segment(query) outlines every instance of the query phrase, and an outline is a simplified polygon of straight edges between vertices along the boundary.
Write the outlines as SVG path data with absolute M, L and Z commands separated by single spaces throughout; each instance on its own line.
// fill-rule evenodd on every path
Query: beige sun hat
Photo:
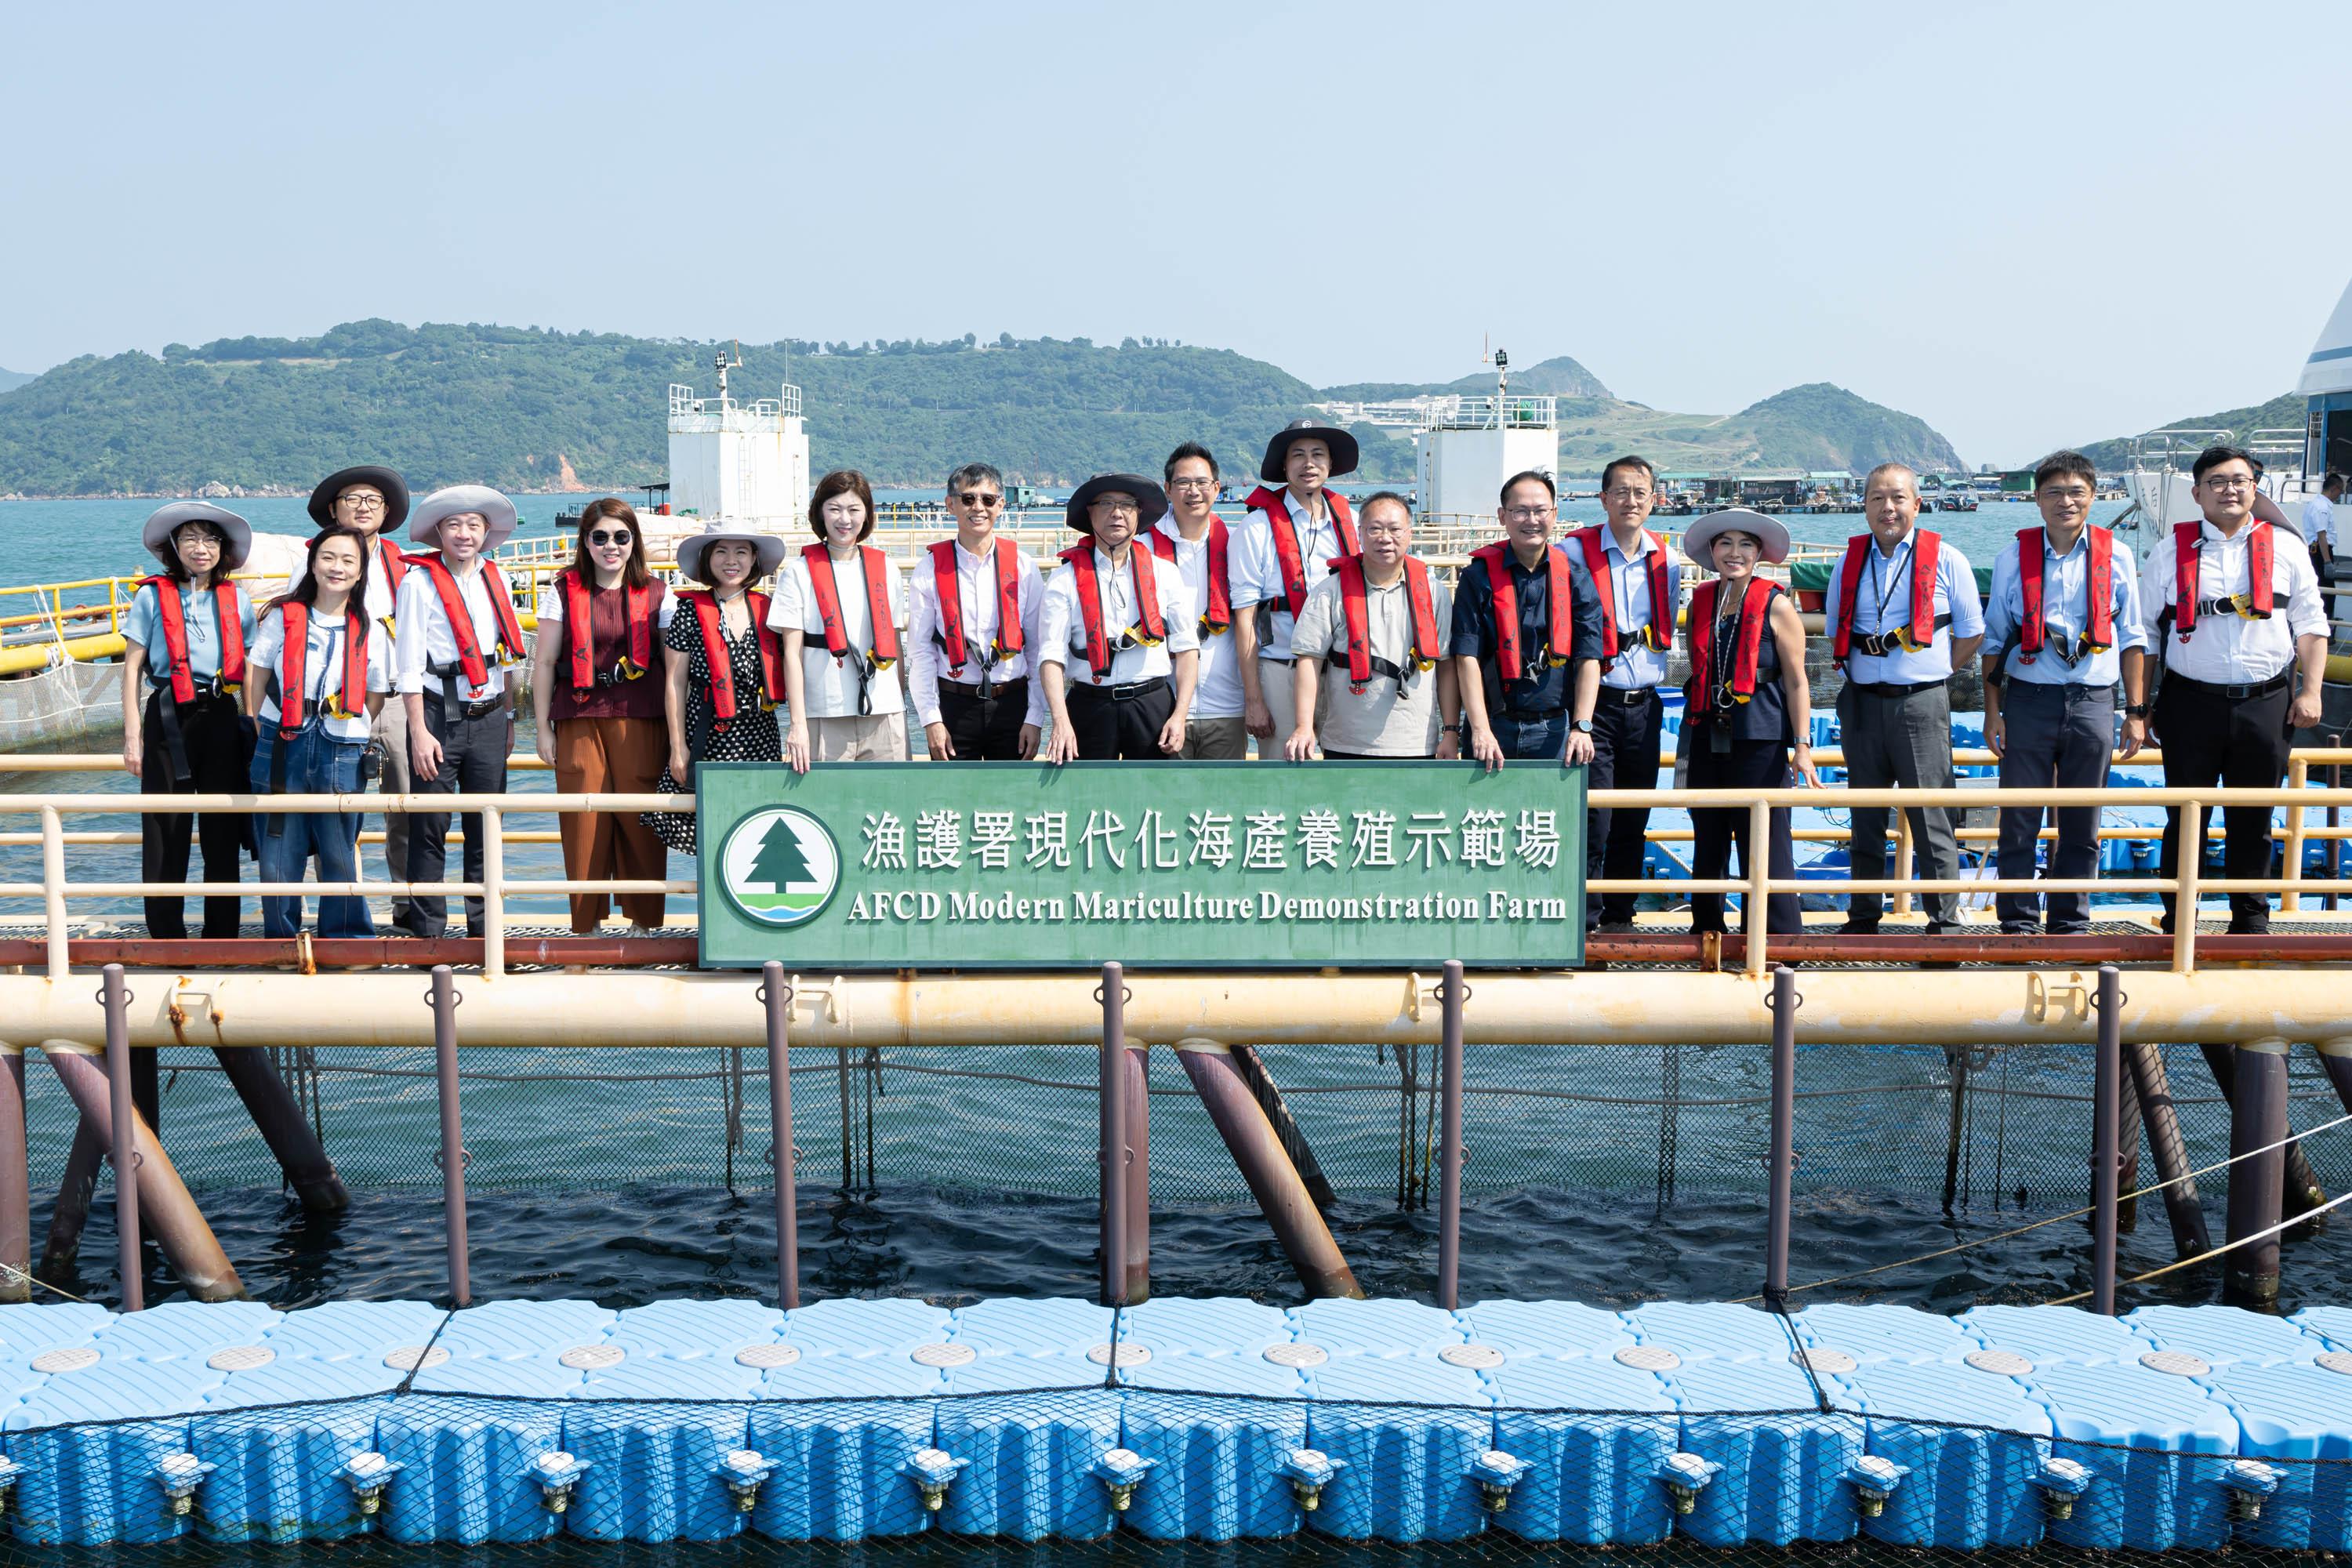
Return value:
M 708 521 L 701 531 L 680 540 L 675 552 L 678 574 L 698 583 L 709 583 L 703 571 L 703 554 L 712 543 L 729 541 L 750 542 L 755 549 L 755 563 L 751 581 L 756 581 L 773 573 L 785 557 L 789 542 L 780 534 L 722 518 Z
M 175 569 L 177 562 L 171 538 L 179 528 L 190 522 L 205 522 L 219 531 L 225 541 L 216 574 L 224 576 L 237 570 L 246 561 L 251 550 L 252 531 L 247 521 L 239 515 L 206 502 L 191 500 L 171 503 L 152 513 L 142 530 L 142 545 L 169 569 Z
M 457 485 L 437 489 L 415 505 L 408 529 L 411 541 L 438 548 L 440 524 L 449 517 L 470 511 L 484 516 L 488 527 L 482 549 L 487 553 L 516 532 L 520 518 L 514 502 L 493 488 L 478 485 Z
M 1716 569 L 1711 552 L 1714 541 L 1722 532 L 1736 531 L 1751 534 L 1760 542 L 1763 561 L 1775 563 L 1785 561 L 1791 547 L 1791 538 L 1786 527 L 1774 518 L 1749 509 L 1733 508 L 1709 514 L 1696 521 L 1682 537 L 1681 547 L 1687 558 L 1707 571 Z

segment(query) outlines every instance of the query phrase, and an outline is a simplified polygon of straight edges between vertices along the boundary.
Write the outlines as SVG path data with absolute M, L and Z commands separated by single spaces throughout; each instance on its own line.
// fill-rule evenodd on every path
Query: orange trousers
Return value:
M 667 731 L 661 719 L 572 718 L 554 721 L 556 788 L 562 793 L 653 794 L 667 756 Z M 662 880 L 667 879 L 667 848 L 652 828 L 642 824 L 636 813 L 567 813 L 558 819 L 567 878 L 576 879 Z M 633 924 L 658 928 L 664 921 L 665 897 L 659 893 L 618 895 L 619 909 Z M 571 896 L 572 930 L 579 935 L 593 931 L 607 913 L 609 895 L 595 893 Z

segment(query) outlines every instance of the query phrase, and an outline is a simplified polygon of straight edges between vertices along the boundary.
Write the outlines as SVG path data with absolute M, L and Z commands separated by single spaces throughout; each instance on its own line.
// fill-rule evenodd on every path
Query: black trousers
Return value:
M 939 686 L 940 720 L 948 730 L 955 761 L 1020 760 L 1020 732 L 1025 719 L 1028 701 L 1028 679 L 1024 678 L 996 685 L 985 700 L 943 681 Z
M 1081 760 L 1165 760 L 1170 755 L 1158 745 L 1161 729 L 1174 714 L 1173 690 L 1165 678 L 1143 684 L 1129 696 L 1115 696 L 1122 688 L 1104 688 L 1070 683 L 1066 689 L 1066 706 Z
M 1594 753 L 1586 782 L 1590 790 L 1656 788 L 1664 708 L 1654 689 L 1643 691 L 1640 701 L 1627 703 L 1620 691 L 1603 686 L 1594 715 Z M 1648 807 L 1614 809 L 1594 808 L 1590 814 L 1586 855 L 1587 879 L 1629 879 L 1640 877 L 1644 860 Z M 1639 896 L 1628 893 L 1588 897 L 1585 918 L 1589 926 L 1598 921 L 1630 921 Z
M 2168 789 L 2220 784 L 2229 787 L 2275 788 L 2284 781 L 2291 750 L 2287 721 L 2293 679 L 2275 691 L 2257 698 L 2230 699 L 2220 689 L 2168 676 L 2158 689 L 2152 718 L 2161 742 L 2164 783 Z M 2233 879 L 2266 877 L 2271 868 L 2273 807 L 2225 807 L 2223 876 Z M 2230 898 L 2231 932 L 2267 931 L 2270 900 L 2263 894 L 2233 894 Z M 2160 876 L 2174 878 L 2179 862 L 2179 812 L 2168 810 L 2160 858 Z M 2165 931 L 2174 930 L 2176 899 L 2162 894 Z
M 204 698 L 178 709 L 176 717 L 193 777 L 184 790 L 175 781 L 159 704 L 170 700 L 167 692 L 150 692 L 142 724 L 142 794 L 239 794 L 250 788 L 237 703 L 232 697 Z M 186 881 L 194 837 L 201 847 L 204 881 L 236 882 L 240 879 L 239 855 L 246 840 L 248 817 L 241 814 L 148 814 L 142 820 L 142 881 Z M 185 900 L 179 897 L 150 897 L 144 900 L 144 921 L 152 939 L 178 940 L 186 938 Z M 201 933 L 205 940 L 238 936 L 242 901 L 233 895 L 205 898 Z
M 2101 787 L 2107 780 L 2115 733 L 2115 689 L 2030 682 L 2012 679 L 2006 686 L 2002 708 L 2008 737 L 1998 776 L 2003 789 Z M 2042 899 L 2031 894 L 1997 894 L 1995 906 L 2004 934 L 2030 934 L 2041 927 L 2046 908 L 2047 931 L 2054 934 L 2081 933 L 2089 928 L 2090 895 L 2053 891 Z M 2097 874 L 2099 811 L 2096 807 L 2049 808 L 2057 826 L 2057 842 L 2047 861 L 2050 879 L 2085 879 Z M 2039 805 L 2000 809 L 1997 859 L 2001 879 L 2032 879 L 2036 873 L 2036 845 L 2046 811 Z
M 1685 730 L 1688 788 L 1785 788 L 1792 784 L 1787 745 L 1783 741 L 1732 740 L 1728 752 L 1716 752 L 1709 747 L 1706 726 Z M 1754 847 L 1748 843 L 1750 814 L 1745 807 L 1696 809 L 1691 813 L 1694 835 L 1692 877 L 1702 881 L 1726 878 L 1733 847 L 1738 849 L 1742 875 L 1748 874 Z M 1794 878 L 1793 844 L 1790 812 L 1782 808 L 1769 813 L 1769 874 L 1775 878 Z M 1801 931 L 1801 906 L 1797 894 L 1775 893 L 1768 897 L 1766 929 L 1769 934 L 1792 934 Z M 1692 930 L 1696 932 L 1726 931 L 1723 894 L 1692 894 Z
M 505 787 L 506 764 L 512 740 L 511 714 L 502 709 L 449 722 L 438 693 L 427 691 L 425 703 L 427 729 L 444 749 L 436 778 L 415 783 L 416 793 L 502 793 Z M 409 814 L 408 873 L 415 882 L 444 880 L 450 814 Z M 439 895 L 415 898 L 406 919 L 408 931 L 420 937 L 437 938 L 446 931 L 446 900 Z M 478 814 L 464 814 L 463 880 L 479 882 L 484 871 L 484 833 Z M 484 901 L 471 896 L 465 900 L 468 935 L 478 937 L 486 933 Z

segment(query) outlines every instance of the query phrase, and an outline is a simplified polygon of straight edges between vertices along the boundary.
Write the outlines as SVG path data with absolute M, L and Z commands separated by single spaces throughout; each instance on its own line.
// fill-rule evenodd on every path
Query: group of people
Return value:
M 233 576 L 251 546 L 246 521 L 208 502 L 174 502 L 149 519 L 143 538 L 163 569 L 142 584 L 126 624 L 125 763 L 149 793 L 355 793 L 378 773 L 387 793 L 501 793 L 513 734 L 514 674 L 527 658 L 538 751 L 565 793 L 664 794 L 689 788 L 698 761 L 906 761 L 915 729 L 933 762 L 1190 758 L 1458 758 L 1584 767 L 1591 789 L 1654 788 L 1677 629 L 1689 660 L 1677 770 L 1691 788 L 1815 784 L 1804 619 L 1788 589 L 1759 574 L 1791 550 L 1779 521 L 1738 508 L 1697 519 L 1675 547 L 1647 526 L 1658 493 L 1652 464 L 1627 455 L 1603 470 L 1604 523 L 1562 532 L 1551 476 L 1520 472 L 1500 488 L 1496 540 L 1474 552 L 1450 591 L 1413 552 L 1413 509 L 1392 490 L 1350 501 L 1330 487 L 1360 457 L 1348 431 L 1298 420 L 1269 441 L 1242 523 L 1217 515 L 1218 460 L 1196 442 L 1171 452 L 1160 475 L 1100 474 L 1076 488 L 1064 512 L 1077 539 L 1047 574 L 998 530 L 1006 488 L 992 466 L 966 463 L 947 479 L 955 534 L 926 548 L 909 576 L 870 540 L 877 507 L 863 474 L 827 473 L 809 503 L 810 544 L 716 519 L 677 545 L 676 591 L 653 574 L 635 510 L 611 497 L 583 509 L 572 563 L 538 595 L 536 646 L 527 652 L 513 589 L 489 553 L 518 526 L 512 500 L 484 486 L 450 486 L 415 502 L 394 469 L 362 465 L 322 480 L 308 508 L 319 529 L 288 592 L 257 611 Z M 2088 523 L 2096 472 L 2074 451 L 2045 458 L 2033 478 L 2042 523 L 2003 546 L 1984 599 L 1963 552 L 1919 524 L 1916 475 L 1885 463 L 1865 480 L 1866 522 L 1830 574 L 1824 601 L 1847 777 L 1855 787 L 1950 788 L 1949 679 L 1982 650 L 1988 739 L 2006 787 L 2090 787 L 2161 732 L 2168 784 L 2277 785 L 2293 729 L 2316 724 L 2327 637 L 2315 573 L 2242 449 L 2213 447 L 2194 467 L 2201 521 L 2175 529 L 2141 573 L 2110 531 Z M 249 847 L 267 883 L 357 881 L 357 815 L 146 816 L 142 879 L 184 881 L 194 840 L 208 883 L 232 883 Z M 668 849 L 695 850 L 690 816 L 566 813 L 561 834 L 570 878 L 662 881 Z M 1772 812 L 1768 845 L 1750 845 L 1746 810 L 1694 811 L 1693 878 L 1716 881 L 1756 853 L 1794 877 L 1789 812 Z M 385 865 L 394 882 L 443 879 L 448 815 L 387 816 Z M 1648 811 L 1592 811 L 1587 877 L 1640 878 Z M 2087 894 L 2000 895 L 2004 931 L 2084 930 Z M 2053 879 L 2089 879 L 2097 866 L 2096 808 L 2058 810 Z M 2269 811 L 2228 812 L 2226 875 L 2267 874 Z M 2003 808 L 1999 874 L 2032 879 L 2042 811 Z M 1958 878 L 1950 814 L 1914 807 L 1908 814 L 1928 877 Z M 1885 877 L 1886 811 L 1853 811 L 1853 875 Z M 446 930 L 444 899 L 394 898 L 397 926 L 424 938 Z M 321 898 L 320 935 L 371 934 L 363 899 Z M 1633 893 L 1590 899 L 1588 924 L 1630 928 Z M 620 895 L 633 933 L 663 923 L 658 892 Z M 148 900 L 151 934 L 184 936 L 184 900 Z M 206 897 L 203 935 L 236 935 L 238 900 Z M 301 900 L 265 895 L 265 932 L 293 934 Z M 1880 896 L 1854 893 L 1844 930 L 1876 930 Z M 2267 900 L 2238 895 L 2231 929 L 2264 930 Z M 1725 929 L 1721 895 L 1691 898 L 1695 930 Z M 573 931 L 595 930 L 609 900 L 573 896 Z M 1770 898 L 1768 930 L 1800 928 L 1794 894 Z M 1927 896 L 1931 933 L 1958 923 L 1955 894 Z M 467 819 L 464 879 L 482 879 L 483 836 Z M 2178 814 L 2165 834 L 2164 875 L 2177 866 Z M 2169 668 L 2151 711 L 2152 653 Z

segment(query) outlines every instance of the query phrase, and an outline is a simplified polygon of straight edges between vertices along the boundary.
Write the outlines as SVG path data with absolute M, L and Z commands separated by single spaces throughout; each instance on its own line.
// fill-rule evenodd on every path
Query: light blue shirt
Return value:
M 1619 637 L 1617 656 L 1603 665 L 1602 685 L 1617 689 L 1640 689 L 1659 686 L 1668 679 L 1668 651 L 1650 647 L 1641 635 L 1652 617 L 1647 555 L 1661 547 L 1644 528 L 1638 549 L 1628 558 L 1609 526 L 1603 523 L 1601 534 L 1608 582 L 1602 589 L 1611 595 L 1611 605 Z M 1681 598 L 1682 566 L 1672 563 L 1667 577 L 1676 600 Z M 1571 558 L 1582 560 L 1581 548 L 1570 549 Z
M 184 583 L 178 584 L 192 675 L 200 684 L 218 675 L 221 656 L 217 612 L 214 594 Z M 152 680 L 169 679 L 170 656 L 165 645 L 157 588 L 152 584 L 140 588 L 123 622 L 122 634 L 127 641 L 145 648 Z M 255 618 L 249 599 L 240 585 L 235 591 L 239 609 L 244 646 L 249 649 L 254 644 Z
M 1970 563 L 1948 537 L 1943 539 L 1938 551 L 1932 606 L 1937 620 L 1949 614 L 1951 626 L 1936 630 L 1929 647 L 1916 652 L 1898 648 L 1884 657 L 1866 655 L 1856 645 L 1847 668 L 1848 680 L 1864 684 L 1915 685 L 1947 679 L 1952 674 L 1951 640 L 1980 636 L 1985 625 Z M 1874 540 L 1863 557 L 1853 622 L 1856 637 L 1895 631 L 1910 624 L 1912 576 L 1917 533 L 1916 527 L 1898 546 L 1891 561 Z M 1829 634 L 1833 644 L 1843 595 L 1843 557 L 1830 572 L 1825 598 Z
M 2043 619 L 2046 628 L 2044 647 L 2032 663 L 2025 662 L 2021 649 L 2011 647 L 2002 667 L 2007 679 L 2037 684 L 2112 687 L 2120 679 L 2122 649 L 2150 647 L 2141 622 L 2137 564 L 2129 549 L 2119 544 L 2112 552 L 2113 647 L 2070 665 L 2067 661 L 2089 620 L 2089 532 L 2088 528 L 2063 557 L 2053 551 L 2046 530 L 2035 534 L 2043 556 Z M 2016 639 L 2022 625 L 2023 599 L 2019 542 L 2011 539 L 1996 559 L 1985 616 L 1985 634 L 1989 650 Z

